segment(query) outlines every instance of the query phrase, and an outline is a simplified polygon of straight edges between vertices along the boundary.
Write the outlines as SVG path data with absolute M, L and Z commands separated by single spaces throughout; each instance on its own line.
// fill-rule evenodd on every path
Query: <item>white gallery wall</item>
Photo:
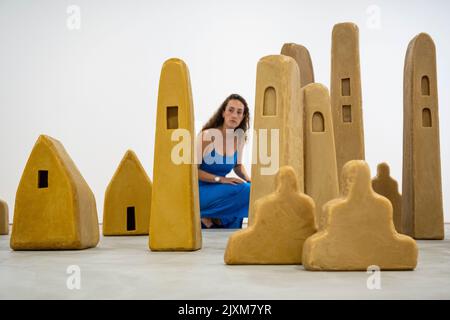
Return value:
M 450 41 L 450 2 L 434 0 L 426 1 L 331 1 L 263 1 L 164 0 L 155 1 L 83 0 L 0 0 L 0 198 L 7 201 L 12 219 L 15 194 L 24 166 L 39 134 L 45 133 L 61 141 L 94 192 L 101 222 L 105 189 L 124 153 L 130 148 L 136 152 L 148 174 L 152 179 L 155 115 L 160 68 L 166 59 L 176 57 L 184 59 L 190 70 L 195 110 L 196 130 L 208 119 L 228 94 L 235 92 L 245 96 L 253 112 L 257 61 L 263 56 L 279 53 L 283 42 L 293 42 L 305 45 L 310 51 L 314 65 L 316 81 L 329 86 L 330 70 L 331 31 L 334 24 L 351 21 L 359 25 L 366 157 L 374 176 L 377 163 L 385 161 L 391 166 L 391 173 L 401 184 L 402 162 L 403 88 L 403 64 L 408 43 L 418 33 L 427 32 L 434 38 L 437 48 L 442 173 L 445 219 L 450 223 Z M 246 166 L 250 173 L 250 144 L 247 148 Z

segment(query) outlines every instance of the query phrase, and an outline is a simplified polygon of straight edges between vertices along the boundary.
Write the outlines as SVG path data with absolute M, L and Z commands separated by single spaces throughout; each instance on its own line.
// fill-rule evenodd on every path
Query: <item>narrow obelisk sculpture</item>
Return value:
M 161 71 L 159 86 L 154 153 L 153 181 L 150 226 L 149 248 L 154 251 L 190 251 L 200 249 L 202 244 L 198 187 L 198 177 L 197 166 L 194 160 L 194 113 L 189 72 L 185 63 L 179 59 L 169 59 L 164 64 Z M 180 152 L 176 152 L 181 142 L 186 148 Z
M 293 58 L 283 55 L 272 55 L 261 58 L 258 63 L 257 70 L 254 124 L 255 135 L 253 144 L 252 175 L 252 183 L 250 195 L 249 216 L 248 225 L 253 224 L 254 204 L 256 200 L 271 193 L 276 190 L 276 177 L 279 167 L 287 165 L 291 166 L 297 174 L 299 186 L 299 191 L 303 192 L 304 188 L 303 161 L 303 109 L 300 97 L 300 78 L 298 65 Z
M 360 69 L 359 46 L 359 34 L 358 27 L 352 23 L 341 23 L 334 26 L 332 34 L 331 75 L 331 84 L 330 89 L 336 152 L 338 174 L 338 178 L 341 179 L 341 171 L 343 166 L 350 160 L 365 160 L 362 106 L 361 81 Z
M 427 34 L 421 33 L 410 42 L 406 53 L 404 73 L 404 116 L 403 139 L 403 188 L 402 192 L 403 204 L 403 211 L 402 220 L 403 232 L 417 239 L 444 239 L 444 227 L 441 176 L 438 105 L 436 58 L 436 50 L 432 38 Z

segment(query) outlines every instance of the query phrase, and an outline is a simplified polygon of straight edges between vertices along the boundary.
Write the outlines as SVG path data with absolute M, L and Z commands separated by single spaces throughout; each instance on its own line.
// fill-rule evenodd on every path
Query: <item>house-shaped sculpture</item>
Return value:
M 41 135 L 35 144 L 21 178 L 16 195 L 12 232 L 10 243 L 11 248 L 15 250 L 46 250 L 69 249 L 83 249 L 97 246 L 99 239 L 98 219 L 94 195 L 72 160 L 60 142 L 48 136 Z
M 128 150 L 124 156 L 106 190 L 104 202 L 103 219 L 103 235 L 107 236 L 114 235 L 147 235 L 149 230 L 149 223 L 151 208 L 151 201 L 152 183 L 136 155 L 132 150 Z

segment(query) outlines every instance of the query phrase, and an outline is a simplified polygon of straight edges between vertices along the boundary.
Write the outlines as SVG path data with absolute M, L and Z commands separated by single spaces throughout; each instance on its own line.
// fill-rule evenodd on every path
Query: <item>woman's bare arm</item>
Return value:
M 242 164 L 243 150 L 244 146 L 244 142 L 239 143 L 239 140 L 238 142 L 238 162 L 236 166 L 233 169 L 236 175 L 240 177 L 242 179 L 247 182 L 250 182 L 251 180 L 245 169 L 244 165 Z
M 247 182 L 251 182 L 251 180 L 249 176 L 246 171 L 245 167 L 241 164 L 237 164 L 233 169 L 237 176 L 238 176 L 243 179 L 243 180 Z
M 214 180 L 215 176 L 214 175 L 204 171 L 200 169 L 200 165 L 203 160 L 203 155 L 207 146 L 208 146 L 209 142 L 209 141 L 203 139 L 205 132 L 202 132 L 198 135 L 197 140 L 198 138 L 197 149 L 198 147 L 197 153 L 198 157 L 202 160 L 198 165 L 198 177 L 201 181 L 214 183 L 216 181 Z
M 200 169 L 198 169 L 198 176 L 199 180 L 206 182 L 215 183 L 216 181 L 214 180 L 215 176 L 207 172 Z

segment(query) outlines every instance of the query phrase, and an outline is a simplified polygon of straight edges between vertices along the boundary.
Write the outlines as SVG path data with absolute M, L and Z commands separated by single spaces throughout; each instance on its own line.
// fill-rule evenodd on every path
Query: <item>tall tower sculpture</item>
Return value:
M 149 246 L 152 251 L 184 251 L 200 249 L 202 244 L 199 203 L 197 167 L 194 160 L 194 113 L 189 72 L 185 63 L 179 59 L 169 59 L 164 64 L 161 71 L 159 86 L 155 140 L 152 197 L 151 209 Z M 182 138 L 190 140 L 185 141 L 187 148 L 182 152 L 191 154 L 186 161 L 179 161 L 173 157 L 177 155 L 173 151 L 179 143 L 177 140 L 183 133 L 187 134 Z
M 303 114 L 303 127 L 304 131 L 303 135 L 304 155 L 304 187 L 305 193 L 312 197 L 315 202 L 315 222 L 318 229 L 322 228 L 325 216 L 322 213 L 322 206 L 328 201 L 335 198 L 339 195 L 339 186 L 337 174 L 337 168 L 333 126 L 330 105 L 330 99 L 328 90 L 324 85 L 314 83 L 314 72 L 310 54 L 306 47 L 293 43 L 287 43 L 282 46 L 281 54 L 294 58 L 299 67 L 300 75 L 301 98 L 303 102 L 304 113 Z
M 279 167 L 287 165 L 292 166 L 297 175 L 299 183 L 299 189 L 302 193 L 304 189 L 303 162 L 303 120 L 303 109 L 300 97 L 300 78 L 298 64 L 293 58 L 283 55 L 272 55 L 264 57 L 258 62 L 257 69 L 256 90 L 254 120 L 255 140 L 253 148 L 252 171 L 252 183 L 250 196 L 249 217 L 249 226 L 253 223 L 254 202 L 276 190 L 275 179 Z M 262 158 L 270 152 L 270 164 Z M 265 142 L 263 137 L 267 137 L 267 145 Z
M 299 67 L 300 75 L 300 86 L 303 87 L 311 83 L 314 83 L 314 73 L 313 66 L 310 54 L 307 48 L 301 45 L 293 43 L 287 43 L 282 46 L 281 54 L 292 57 L 297 63 Z
M 335 142 L 338 173 L 339 180 L 341 180 L 341 175 L 342 167 L 350 160 L 365 160 L 362 108 L 361 83 L 359 51 L 359 34 L 358 27 L 352 23 L 341 23 L 334 26 L 332 34 L 331 75 L 331 105 L 333 120 Z
M 444 239 L 444 227 L 441 176 L 438 105 L 436 59 L 436 50 L 432 38 L 427 34 L 421 33 L 410 42 L 406 54 L 404 72 L 404 116 L 403 139 L 403 214 L 402 218 L 403 232 L 417 239 Z
M 304 113 L 304 181 L 305 193 L 313 198 L 315 202 L 315 215 L 316 225 L 319 230 L 324 226 L 325 218 L 322 208 L 325 203 L 339 196 L 339 186 L 338 182 L 336 158 L 332 117 L 331 119 L 330 100 L 328 90 L 324 85 L 317 83 L 311 83 L 302 89 Z

